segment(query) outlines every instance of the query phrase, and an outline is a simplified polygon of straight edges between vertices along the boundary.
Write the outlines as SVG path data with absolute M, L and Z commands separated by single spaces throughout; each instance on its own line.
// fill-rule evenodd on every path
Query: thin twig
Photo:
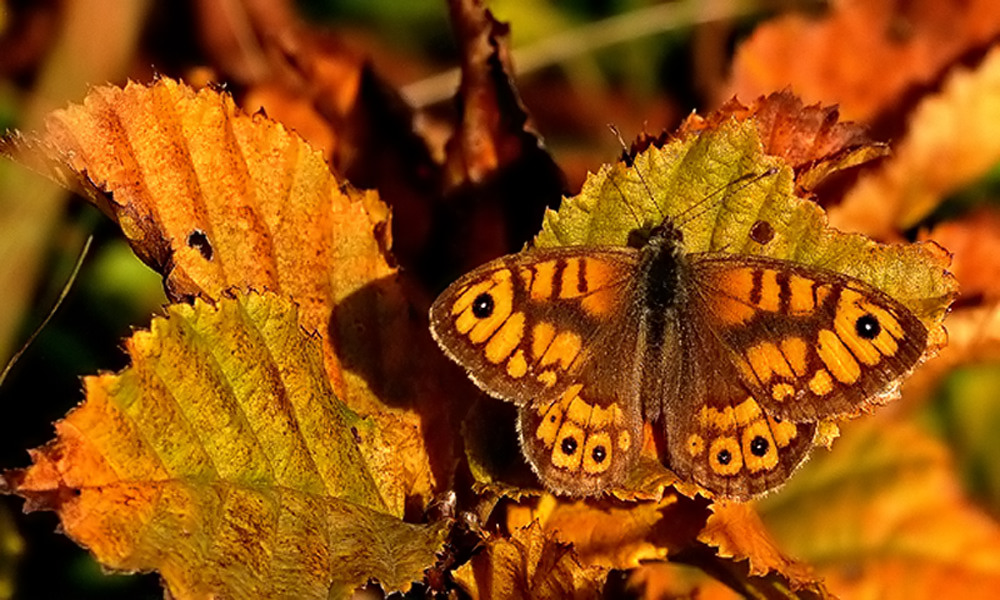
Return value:
M 11 358 L 3 370 L 0 374 L 0 386 L 2 386 L 12 368 L 51 320 L 67 296 L 81 268 L 93 240 L 92 234 L 87 239 L 76 262 L 68 280 L 64 286 L 55 303 L 45 318 L 28 338 L 22 346 Z
M 556 34 L 534 43 L 512 50 L 512 58 L 517 74 L 521 75 L 607 47 L 647 36 L 714 21 L 735 19 L 755 12 L 759 9 L 758 2 L 751 0 L 740 0 L 727 3 L 703 3 L 698 0 L 683 1 L 660 4 L 625 13 Z M 417 109 L 451 98 L 459 85 L 461 73 L 458 67 L 402 87 L 402 95 Z

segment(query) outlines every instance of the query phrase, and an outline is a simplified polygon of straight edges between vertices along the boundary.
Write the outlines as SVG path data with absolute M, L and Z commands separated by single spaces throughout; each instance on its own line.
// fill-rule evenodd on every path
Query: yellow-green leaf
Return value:
M 325 374 L 319 340 L 300 329 L 295 305 L 272 294 L 253 294 L 224 299 L 214 306 L 200 301 L 168 307 L 168 317 L 154 319 L 150 331 L 137 332 L 125 343 L 133 364 L 122 372 L 85 378 L 86 401 L 56 425 L 57 439 L 32 452 L 33 466 L 4 474 L 8 489 L 28 499 L 28 509 L 55 509 L 68 536 L 90 549 L 105 567 L 125 571 L 157 569 L 173 597 L 344 597 L 373 577 L 389 590 L 406 589 L 434 562 L 445 529 L 440 523 L 426 526 L 404 523 L 392 513 L 393 503 L 382 497 L 375 475 L 386 445 L 375 422 L 358 417 L 334 395 Z
M 842 233 L 827 226 L 824 211 L 813 202 L 795 196 L 792 170 L 780 159 L 763 153 L 757 127 L 752 120 L 729 120 L 713 130 L 670 142 L 661 148 L 651 148 L 636 157 L 632 168 L 620 163 L 605 167 L 588 179 L 579 195 L 565 200 L 558 211 L 548 211 L 535 244 L 541 247 L 577 245 L 626 245 L 635 230 L 650 230 L 669 216 L 682 232 L 685 252 L 720 252 L 768 256 L 832 270 L 863 280 L 899 300 L 933 328 L 938 327 L 956 291 L 954 281 L 947 272 L 948 256 L 935 244 L 884 245 L 857 234 Z M 770 235 L 764 237 L 751 233 L 763 225 Z
M 944 381 L 937 399 L 927 408 L 927 415 L 955 453 L 959 473 L 972 491 L 996 514 L 1000 506 L 1000 464 L 996 459 L 1000 451 L 1000 399 L 996 392 L 1000 387 L 1000 365 L 993 361 L 954 368 Z

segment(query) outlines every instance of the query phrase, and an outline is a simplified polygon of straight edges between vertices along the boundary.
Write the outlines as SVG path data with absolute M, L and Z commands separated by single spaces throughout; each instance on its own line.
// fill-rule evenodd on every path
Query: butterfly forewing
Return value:
M 471 272 L 451 285 L 432 305 L 430 317 L 432 334 L 451 357 L 468 370 L 471 377 L 488 393 L 521 404 L 566 388 L 592 348 L 591 342 L 601 329 L 619 313 L 634 264 L 634 251 L 585 252 L 581 249 L 562 248 L 528 252 L 502 257 Z
M 857 414 L 867 405 L 894 391 L 900 379 L 919 362 L 927 343 L 927 328 L 909 309 L 872 286 L 842 274 L 785 261 L 757 257 L 705 256 L 693 261 L 695 277 L 699 283 L 699 303 L 707 318 L 707 326 L 727 348 L 740 376 L 770 413 L 796 422 Z

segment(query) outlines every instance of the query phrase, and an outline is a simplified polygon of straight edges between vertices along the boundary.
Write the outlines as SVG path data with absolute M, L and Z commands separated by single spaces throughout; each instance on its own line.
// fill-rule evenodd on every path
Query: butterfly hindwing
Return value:
M 672 347 L 664 346 L 664 358 L 681 357 L 673 361 L 672 378 L 662 378 L 653 392 L 664 404 L 665 415 L 660 424 L 666 436 L 669 467 L 682 478 L 693 481 L 719 495 L 744 501 L 779 486 L 805 459 L 813 444 L 816 425 L 811 422 L 796 423 L 773 414 L 755 398 L 753 389 L 742 380 L 728 348 L 707 330 L 706 315 L 696 309 L 687 311 L 679 320 Z
M 796 422 L 853 415 L 891 391 L 919 361 L 927 344 L 927 329 L 913 313 L 897 301 L 863 281 L 834 272 L 781 260 L 744 256 L 714 256 L 692 261 L 699 286 L 701 311 L 706 314 L 707 326 L 728 348 L 742 378 L 770 413 Z
M 714 386 L 716 392 L 704 395 L 701 402 L 664 423 L 668 444 L 670 466 L 681 477 L 692 480 L 719 495 L 739 500 L 745 500 L 780 486 L 804 460 L 812 447 L 816 426 L 813 422 L 796 423 L 770 415 L 749 393 L 731 382 L 727 385 Z
M 621 483 L 634 463 L 641 446 L 642 421 L 636 388 L 628 386 L 610 393 L 589 393 L 602 387 L 578 383 L 570 386 L 559 396 L 521 406 L 519 410 L 518 429 L 522 448 L 529 462 L 550 490 L 573 495 L 590 495 Z

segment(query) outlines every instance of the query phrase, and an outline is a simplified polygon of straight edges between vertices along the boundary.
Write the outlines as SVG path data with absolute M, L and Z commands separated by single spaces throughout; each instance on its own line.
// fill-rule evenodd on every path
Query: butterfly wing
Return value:
M 544 395 L 539 400 L 519 407 L 518 428 L 522 451 L 547 488 L 555 492 L 573 495 L 592 495 L 622 483 L 638 455 L 641 447 L 642 417 L 639 397 L 638 356 L 633 346 L 628 354 L 620 355 L 631 365 L 615 373 L 597 367 L 605 365 L 596 358 L 584 368 L 578 380 L 559 395 Z
M 468 371 L 471 378 L 487 393 L 519 404 L 519 430 L 524 454 L 549 489 L 570 494 L 591 494 L 620 482 L 638 452 L 642 420 L 639 389 L 637 340 L 628 315 L 638 253 L 626 248 L 565 248 L 535 250 L 502 257 L 465 275 L 443 292 L 431 307 L 431 332 L 445 352 Z
M 691 480 L 721 496 L 744 501 L 781 485 L 804 460 L 812 448 L 816 425 L 811 422 L 796 423 L 773 416 L 755 399 L 719 346 L 701 342 L 696 346 L 689 346 L 684 353 L 689 357 L 683 378 L 672 394 L 666 397 L 668 417 L 663 422 L 667 438 L 670 468 L 683 478 Z
M 716 334 L 737 368 L 737 374 L 769 413 L 795 422 L 853 415 L 895 392 L 900 380 L 917 364 L 926 349 L 928 332 L 922 322 L 904 305 L 863 281 L 830 271 L 763 257 L 705 255 L 692 261 L 693 279 L 697 284 L 696 310 L 705 319 L 705 328 Z

